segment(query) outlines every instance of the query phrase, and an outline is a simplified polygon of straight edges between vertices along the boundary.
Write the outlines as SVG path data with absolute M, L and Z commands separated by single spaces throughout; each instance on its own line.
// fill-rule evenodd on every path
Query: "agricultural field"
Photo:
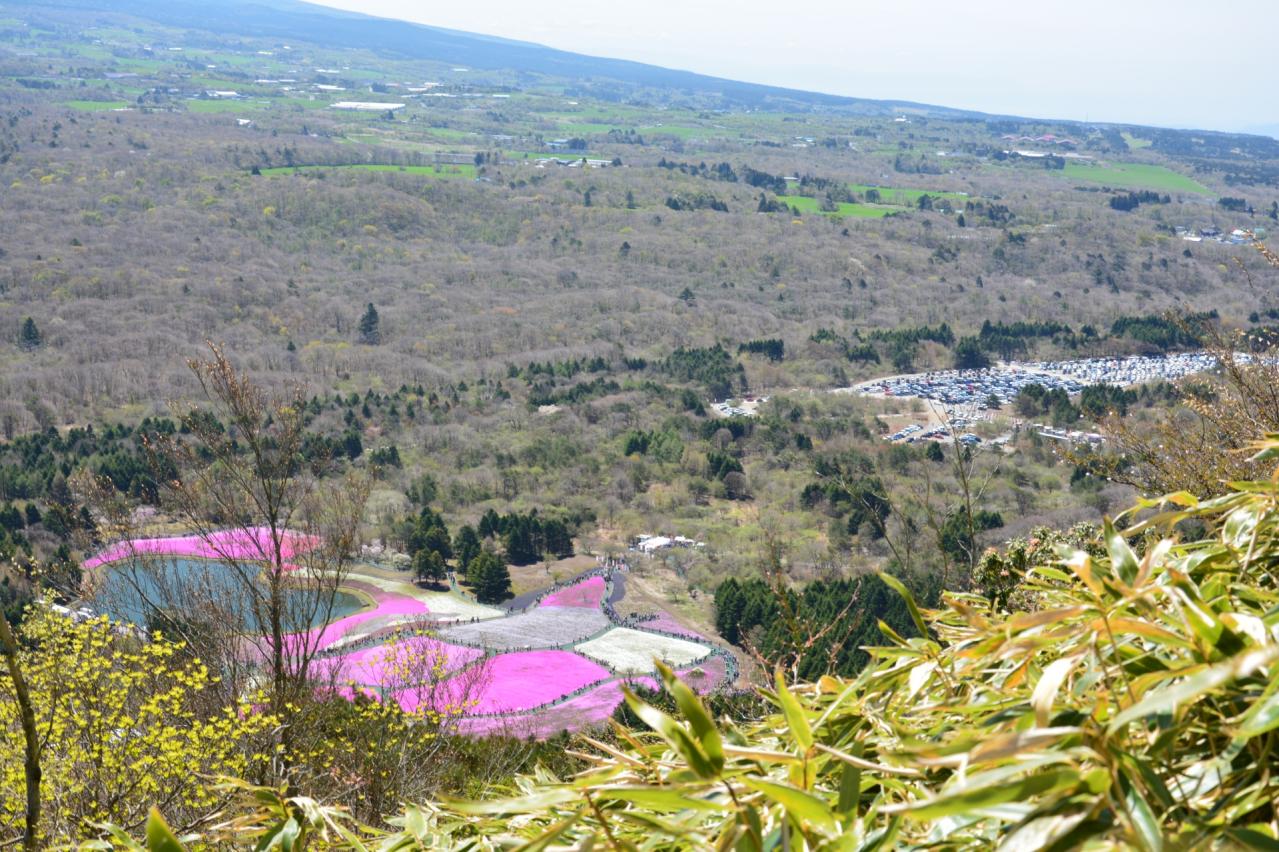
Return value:
M 1112 186 L 1127 189 L 1147 189 L 1161 192 L 1212 195 L 1212 191 L 1195 180 L 1181 173 L 1160 165 L 1132 163 L 1087 164 L 1070 160 L 1061 171 L 1062 176 L 1071 180 Z
M 262 99 L 250 98 L 240 99 L 194 99 L 186 102 L 187 111 L 197 114 L 224 114 L 246 112 L 255 112 L 271 108 L 271 101 Z
M 1152 140 L 1138 137 L 1128 131 L 1124 131 L 1121 135 L 1131 150 L 1139 150 L 1145 148 L 1149 148 L 1153 144 Z
M 968 198 L 967 194 L 962 192 L 913 189 L 895 187 L 875 186 L 864 184 L 850 184 L 849 188 L 860 195 L 873 191 L 879 193 L 881 204 L 909 207 L 915 207 L 921 197 L 927 195 L 937 199 L 944 199 L 961 202 Z
M 819 213 L 830 216 L 861 218 L 882 218 L 893 213 L 896 208 L 885 206 L 860 203 L 838 202 L 836 211 L 822 211 L 820 200 L 812 197 L 788 195 L 781 198 L 785 203 L 797 209 L 802 213 L 814 214 Z

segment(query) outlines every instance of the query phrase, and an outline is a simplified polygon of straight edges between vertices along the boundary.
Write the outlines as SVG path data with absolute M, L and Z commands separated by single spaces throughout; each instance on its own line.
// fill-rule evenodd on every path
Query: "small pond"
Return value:
M 95 592 L 91 602 L 95 610 L 115 618 L 140 623 L 145 621 L 148 601 L 165 609 L 190 600 L 205 601 L 210 616 L 216 617 L 219 609 L 235 610 L 244 593 L 234 568 L 222 561 L 179 557 L 165 557 L 134 571 L 126 562 L 109 563 L 95 570 Z M 368 601 L 358 595 L 339 589 L 328 621 L 334 621 L 364 609 Z M 302 589 L 287 589 L 286 606 L 300 606 L 306 602 Z M 323 613 L 317 613 L 308 626 L 315 627 L 323 621 Z

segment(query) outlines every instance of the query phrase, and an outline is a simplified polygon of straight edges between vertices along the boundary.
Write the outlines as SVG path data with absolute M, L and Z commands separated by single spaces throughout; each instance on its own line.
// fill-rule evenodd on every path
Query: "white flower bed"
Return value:
M 610 622 L 601 611 L 577 607 L 540 607 L 521 614 L 469 624 L 460 624 L 441 631 L 441 636 L 449 641 L 501 650 L 562 647 L 589 637 L 607 628 Z
M 675 667 L 684 666 L 707 655 L 712 648 L 696 642 L 646 632 L 629 628 L 619 627 L 611 630 L 602 636 L 575 646 L 576 651 L 610 668 L 619 674 L 646 673 L 653 671 L 655 658 Z

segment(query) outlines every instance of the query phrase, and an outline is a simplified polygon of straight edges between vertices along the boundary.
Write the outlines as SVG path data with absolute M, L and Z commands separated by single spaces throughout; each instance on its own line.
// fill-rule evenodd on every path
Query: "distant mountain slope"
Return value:
M 887 115 L 900 110 L 946 118 L 983 117 L 981 113 L 907 102 L 852 98 L 735 81 L 630 61 L 588 56 L 529 43 L 368 16 L 290 0 L 210 2 L 206 0 L 49 0 L 43 7 L 133 15 L 168 26 L 209 31 L 225 34 L 298 40 L 333 47 L 365 49 L 412 59 L 432 60 L 481 69 L 512 69 L 574 80 L 604 78 L 638 86 L 717 96 L 730 104 L 745 105 L 786 102 L 799 106 L 834 108 L 865 115 Z

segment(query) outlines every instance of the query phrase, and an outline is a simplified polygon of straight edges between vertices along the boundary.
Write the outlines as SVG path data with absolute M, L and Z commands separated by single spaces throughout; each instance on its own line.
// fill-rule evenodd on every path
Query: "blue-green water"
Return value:
M 230 565 L 215 560 L 168 557 L 136 569 L 124 562 L 105 565 L 95 572 L 95 591 L 91 604 L 99 612 L 138 624 L 145 624 L 148 613 L 155 609 L 182 610 L 194 605 L 197 610 L 196 615 L 211 618 L 229 618 L 238 623 L 241 616 L 252 628 L 260 628 L 247 604 L 245 591 L 238 575 Z M 367 603 L 360 596 L 338 590 L 328 617 L 330 622 L 362 610 Z M 307 591 L 289 588 L 285 594 L 285 612 L 302 612 L 305 608 Z M 325 621 L 325 612 L 316 612 L 307 625 L 289 624 L 290 630 L 317 626 Z

